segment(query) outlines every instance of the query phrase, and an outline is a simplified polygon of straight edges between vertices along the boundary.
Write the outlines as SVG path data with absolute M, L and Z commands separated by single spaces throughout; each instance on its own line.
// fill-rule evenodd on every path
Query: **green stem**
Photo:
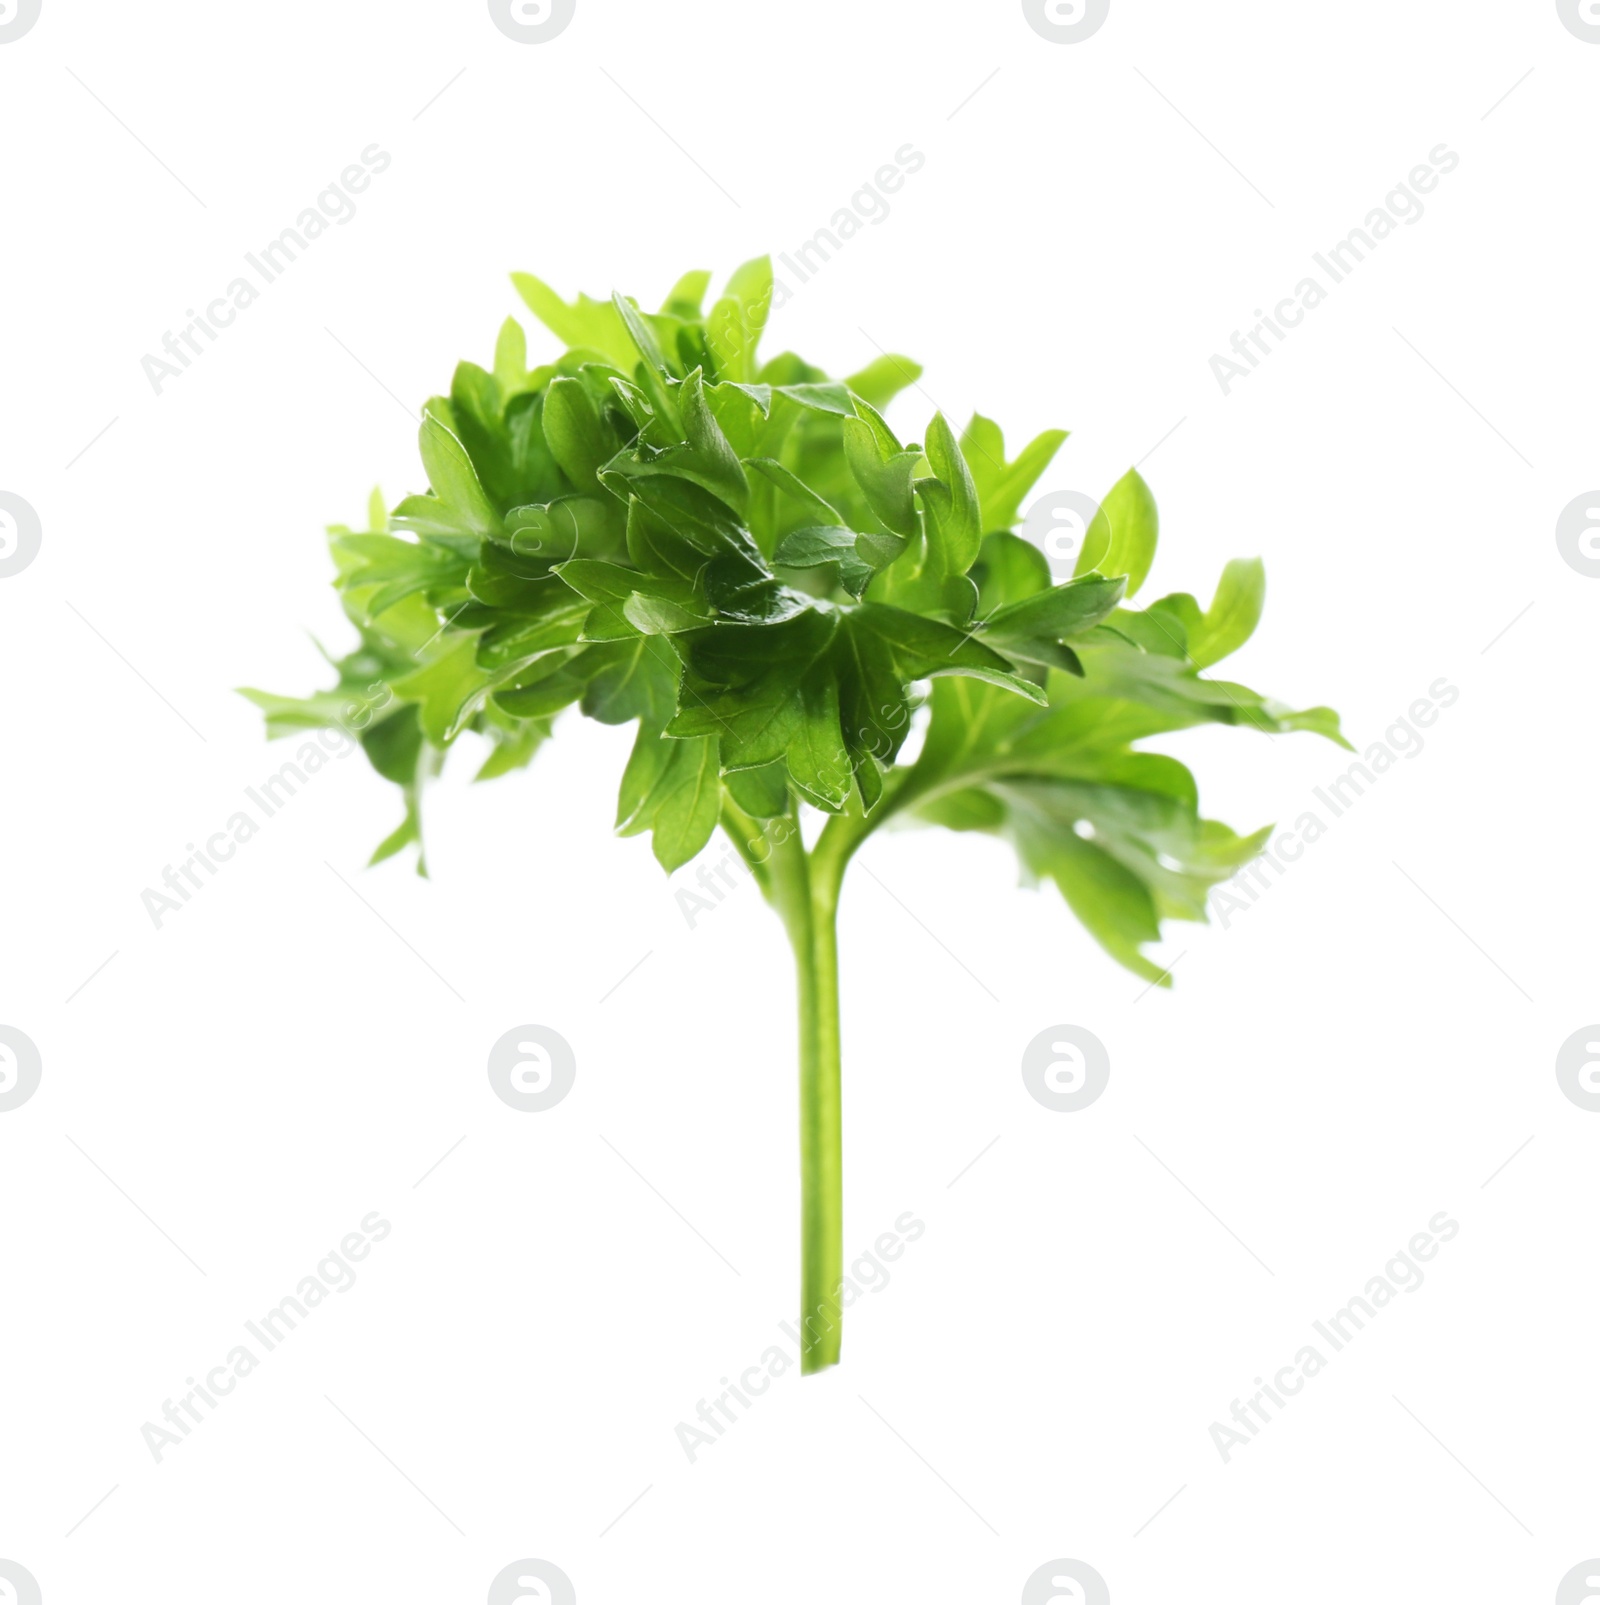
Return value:
M 809 1374 L 839 1363 L 842 1332 L 841 1289 L 844 1273 L 840 998 L 837 945 L 837 913 L 844 875 L 854 853 L 877 826 L 940 787 L 934 771 L 891 770 L 870 820 L 856 799 L 827 822 L 810 853 L 805 852 L 795 812 L 770 822 L 764 835 L 769 846 L 763 890 L 783 918 L 796 958 L 799 1011 L 802 1217 L 802 1373 Z
M 803 1373 L 811 1373 L 838 1362 L 841 1336 L 839 1291 L 843 1276 L 842 1146 L 837 957 L 835 935 L 837 880 L 825 874 L 815 877 L 801 838 L 798 818 L 792 815 L 773 821 L 767 829 L 769 895 L 785 924 L 795 954 L 799 1021 L 802 1292 L 800 1318 Z
M 839 1362 L 842 1316 L 839 1295 L 844 1273 L 841 1069 L 842 1065 L 836 928 L 837 888 L 814 874 L 811 879 L 811 947 L 808 982 L 801 983 L 801 1007 L 810 1017 L 809 1033 L 802 1027 L 801 1081 L 802 1257 L 802 1373 L 810 1373 Z
M 803 849 L 798 818 L 792 814 L 767 824 L 764 890 L 784 921 L 795 954 L 799 1016 L 802 1219 L 802 1292 L 800 1317 L 803 1373 L 812 1373 L 839 1362 L 842 1333 L 841 1285 L 844 1277 L 841 1046 L 837 936 L 837 913 L 844 872 L 851 856 L 878 821 L 868 822 L 856 809 L 831 819 L 810 855 Z
M 772 896 L 766 858 L 761 849 L 767 845 L 764 828 L 725 795 L 722 806 L 720 821 L 723 831 L 750 870 L 753 878 L 764 896 L 770 901 Z

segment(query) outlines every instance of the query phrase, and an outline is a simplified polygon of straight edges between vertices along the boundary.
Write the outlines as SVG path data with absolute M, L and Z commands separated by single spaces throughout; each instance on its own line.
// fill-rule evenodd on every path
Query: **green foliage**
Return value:
M 513 275 L 517 291 L 566 349 L 531 371 L 522 327 L 507 319 L 488 370 L 467 362 L 423 409 L 419 446 L 428 486 L 387 512 L 375 496 L 367 531 L 331 530 L 338 590 L 361 645 L 337 665 L 338 686 L 301 701 L 247 691 L 267 714 L 269 735 L 330 723 L 357 730 L 376 769 L 403 789 L 406 816 L 375 856 L 420 840 L 422 786 L 466 730 L 490 742 L 484 780 L 527 765 L 563 708 L 638 729 L 619 795 L 618 829 L 649 835 L 667 871 L 690 861 L 721 822 L 773 819 L 807 805 L 851 823 L 855 841 L 894 815 L 1007 837 L 1031 878 L 1052 881 L 1095 939 L 1134 972 L 1162 978 L 1142 952 L 1166 919 L 1204 919 L 1206 890 L 1259 851 L 1265 832 L 1242 836 L 1200 816 L 1194 779 L 1182 765 L 1137 743 L 1202 722 L 1341 736 L 1330 709 L 1292 712 L 1239 685 L 1200 674 L 1248 640 L 1261 614 L 1264 577 L 1258 560 L 1230 562 L 1209 609 L 1182 593 L 1131 609 L 1155 556 L 1158 522 L 1151 491 L 1132 469 L 1104 498 L 1071 581 L 1054 585 L 1043 554 L 1013 532 L 1025 497 L 1066 437 L 1046 430 L 1007 462 L 1000 428 L 976 415 L 960 437 L 936 414 L 918 443 L 901 443 L 879 411 L 921 371 L 891 356 L 840 382 L 788 352 L 762 362 L 756 354 L 774 289 L 769 263 L 744 265 L 705 312 L 708 274 L 685 274 L 654 313 L 622 297 L 568 302 L 532 275 Z M 927 733 L 914 763 L 896 762 L 920 712 Z

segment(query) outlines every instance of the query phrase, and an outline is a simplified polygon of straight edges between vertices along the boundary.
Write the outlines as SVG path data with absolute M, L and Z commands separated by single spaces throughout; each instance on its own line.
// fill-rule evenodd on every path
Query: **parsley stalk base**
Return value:
M 792 815 L 767 825 L 761 835 L 768 850 L 763 862 L 763 889 L 783 921 L 795 955 L 798 1010 L 801 1204 L 801 1358 L 803 1375 L 839 1363 L 842 1333 L 843 1227 L 841 1052 L 836 925 L 839 880 L 830 862 L 815 865 L 802 844 L 797 820 Z
M 841 1051 L 835 908 L 812 887 L 809 954 L 797 955 L 801 1055 L 800 1080 L 802 1213 L 802 1372 L 806 1375 L 838 1363 L 840 1357 L 842 1312 L 838 1296 L 844 1276 L 842 1145 Z

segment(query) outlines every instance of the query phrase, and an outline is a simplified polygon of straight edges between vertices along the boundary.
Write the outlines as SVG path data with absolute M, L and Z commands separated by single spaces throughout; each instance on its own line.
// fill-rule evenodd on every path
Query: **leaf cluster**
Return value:
M 1206 890 L 1258 852 L 1266 832 L 1243 836 L 1199 815 L 1195 782 L 1184 765 L 1136 744 L 1201 722 L 1340 735 L 1331 709 L 1293 712 L 1240 685 L 1201 674 L 1247 641 L 1261 614 L 1265 578 L 1258 560 L 1230 562 L 1208 607 L 1184 593 L 1132 608 L 1156 554 L 1158 515 L 1146 483 L 1132 470 L 1105 497 L 1070 579 L 1056 584 L 1040 550 L 1015 533 L 1023 500 L 1066 437 L 1046 430 L 1009 460 L 999 426 L 976 415 L 959 437 L 937 412 L 919 441 L 900 441 L 883 410 L 922 370 L 891 355 L 840 381 L 791 353 L 757 359 L 774 280 L 764 257 L 741 267 L 707 309 L 708 274 L 685 274 L 654 313 L 621 296 L 568 302 L 532 275 L 512 276 L 530 310 L 566 347 L 555 361 L 530 368 L 522 326 L 507 319 L 488 369 L 466 361 L 423 410 L 418 443 L 428 488 L 388 509 L 374 492 L 366 531 L 330 530 L 337 587 L 360 644 L 336 663 L 336 687 L 303 700 L 245 691 L 267 713 L 269 735 L 334 723 L 356 732 L 375 769 L 402 788 L 406 814 L 374 859 L 421 841 L 421 788 L 465 730 L 487 739 L 480 780 L 526 766 L 564 709 L 638 729 L 618 795 L 618 829 L 649 836 L 667 871 L 698 854 L 719 824 L 744 834 L 804 806 L 859 822 L 859 835 L 894 815 L 1007 837 L 1030 876 L 1053 881 L 1090 932 L 1124 965 L 1155 980 L 1162 974 L 1140 951 L 1166 917 L 1203 919 Z M 921 708 L 927 729 L 914 762 L 898 762 Z

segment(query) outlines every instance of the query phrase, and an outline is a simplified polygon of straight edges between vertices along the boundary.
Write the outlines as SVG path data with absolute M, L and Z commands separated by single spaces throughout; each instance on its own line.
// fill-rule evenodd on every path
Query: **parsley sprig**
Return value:
M 1208 607 L 1182 592 L 1133 609 L 1156 552 L 1158 517 L 1148 486 L 1132 469 L 1103 499 L 1068 581 L 1055 585 L 1044 553 L 1014 532 L 1024 497 L 1067 437 L 1047 430 L 1009 460 L 999 426 L 976 415 L 959 438 L 937 413 L 919 443 L 898 440 L 882 411 L 922 370 L 891 355 L 840 381 L 791 353 L 757 358 L 774 282 L 765 257 L 742 266 L 707 310 L 708 274 L 685 274 L 653 314 L 622 297 L 568 302 L 532 275 L 513 275 L 524 301 L 566 348 L 556 360 L 529 369 L 523 328 L 508 318 L 488 370 L 467 361 L 423 409 L 419 445 L 430 488 L 390 509 L 374 494 L 366 531 L 330 530 L 337 585 L 360 644 L 336 664 L 337 686 L 304 700 L 250 691 L 274 735 L 339 723 L 356 730 L 375 769 L 402 789 L 405 815 L 373 862 L 421 843 L 422 789 L 465 730 L 488 740 L 483 780 L 526 766 L 565 708 L 638 730 L 620 785 L 617 828 L 646 833 L 667 872 L 692 860 L 721 826 L 782 919 L 796 954 L 800 1018 L 804 1369 L 839 1359 L 843 1257 L 837 911 L 846 867 L 868 835 L 894 817 L 1006 837 L 1032 879 L 1053 882 L 1090 934 L 1123 966 L 1157 984 L 1170 979 L 1143 951 L 1168 919 L 1204 920 L 1206 894 L 1260 851 L 1268 831 L 1242 835 L 1199 815 L 1195 781 L 1183 764 L 1138 744 L 1203 722 L 1342 737 L 1330 708 L 1292 711 L 1239 684 L 1202 675 L 1249 638 L 1261 614 L 1265 579 L 1259 560 L 1229 562 Z M 800 826 L 806 808 L 828 816 L 809 851 Z M 926 727 L 914 761 L 898 761 L 920 711 Z

